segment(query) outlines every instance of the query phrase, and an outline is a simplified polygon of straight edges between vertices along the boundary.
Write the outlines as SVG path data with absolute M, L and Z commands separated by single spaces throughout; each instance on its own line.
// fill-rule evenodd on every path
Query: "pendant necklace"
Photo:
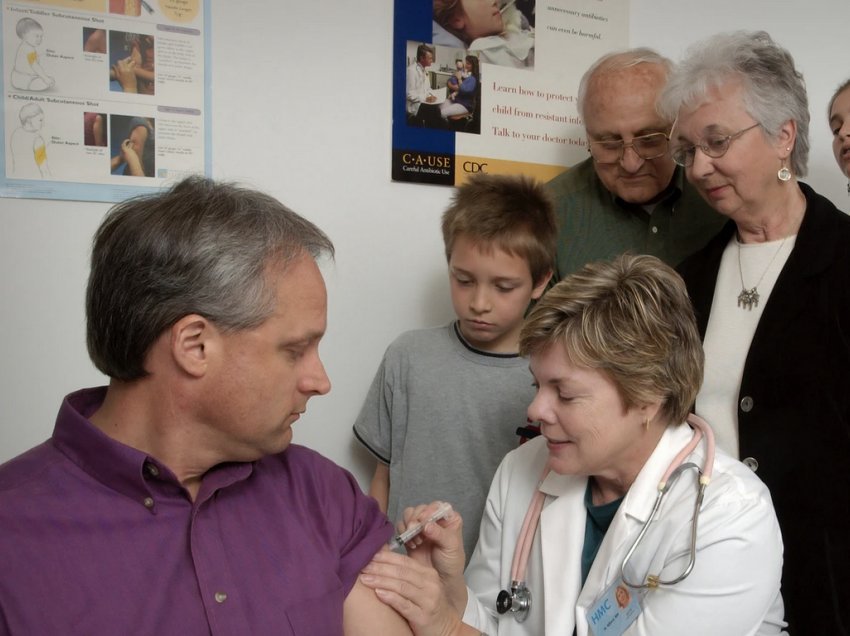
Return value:
M 741 242 L 737 241 L 739 273 L 742 287 L 742 289 L 737 298 L 737 306 L 750 311 L 755 307 L 758 307 L 760 296 L 757 290 L 758 285 L 760 284 L 769 270 L 785 243 L 788 237 L 786 236 L 782 241 L 763 272 L 756 283 L 752 288 L 748 289 L 745 284 L 742 270 L 741 259 Z

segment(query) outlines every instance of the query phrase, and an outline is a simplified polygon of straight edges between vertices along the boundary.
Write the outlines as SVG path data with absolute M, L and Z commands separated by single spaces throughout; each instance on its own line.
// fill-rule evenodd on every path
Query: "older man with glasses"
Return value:
M 603 56 L 590 67 L 581 79 L 577 99 L 578 112 L 584 121 L 590 157 L 552 180 L 547 186 L 555 201 L 560 230 L 558 249 L 556 278 L 561 279 L 590 261 L 610 258 L 627 251 L 655 255 L 674 267 L 686 256 L 702 247 L 723 225 L 725 219 L 713 210 L 684 179 L 684 173 L 670 157 L 669 138 L 672 124 L 657 113 L 656 101 L 667 80 L 672 63 L 649 48 L 638 48 Z

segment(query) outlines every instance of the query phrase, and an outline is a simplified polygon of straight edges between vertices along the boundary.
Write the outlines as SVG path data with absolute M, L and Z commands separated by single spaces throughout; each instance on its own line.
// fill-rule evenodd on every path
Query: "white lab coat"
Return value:
M 500 616 L 494 610 L 499 590 L 509 587 L 511 562 L 522 522 L 548 455 L 544 438 L 537 438 L 506 455 L 492 482 L 477 545 L 465 574 L 470 593 L 463 621 L 493 636 L 557 634 L 588 636 L 587 612 L 619 575 L 622 560 L 652 509 L 662 475 L 691 437 L 691 429 L 685 425 L 668 428 L 629 490 L 607 532 L 583 588 L 580 583 L 580 566 L 586 519 L 584 497 L 588 478 L 550 473 L 540 488 L 547 495 L 529 561 L 526 579 L 532 595 L 532 606 L 526 622 L 518 623 L 510 613 Z M 699 515 L 696 564 L 690 576 L 675 586 L 649 590 L 642 600 L 642 613 L 625 633 L 631 635 L 671 636 L 784 634 L 783 605 L 780 590 L 783 544 L 769 494 L 762 482 L 744 465 L 719 451 L 714 461 L 714 473 Z M 671 488 L 654 523 L 630 561 L 627 573 L 633 582 L 642 582 L 647 573 L 660 574 L 662 579 L 676 578 L 687 566 L 692 514 L 697 490 L 697 470 L 687 470 Z M 702 467 L 704 441 L 688 459 Z
M 417 62 L 407 67 L 406 88 L 406 111 L 408 115 L 415 116 L 418 112 L 420 105 L 428 98 L 430 88 L 427 71 Z

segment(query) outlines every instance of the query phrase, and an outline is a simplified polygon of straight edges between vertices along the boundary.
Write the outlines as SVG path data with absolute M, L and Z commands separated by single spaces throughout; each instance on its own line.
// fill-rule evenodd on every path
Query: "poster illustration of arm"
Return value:
M 210 174 L 209 65 L 209 0 L 74 0 L 0 0 L 0 27 L 4 115 L 0 123 L 5 152 L 0 153 L 0 196 L 112 201 L 151 191 L 189 174 Z
M 395 0 L 393 56 L 392 180 L 457 186 L 474 172 L 525 174 L 545 182 L 588 156 L 583 124 L 576 111 L 575 96 L 582 73 L 603 53 L 628 47 L 629 2 L 620 0 Z M 433 50 L 433 59 L 425 71 L 425 81 L 431 91 L 446 88 L 449 96 L 438 117 L 410 119 L 404 87 L 422 44 Z M 466 92 L 461 95 L 460 86 L 471 73 L 475 80 L 466 82 Z
M 47 157 L 47 145 L 40 132 L 44 122 L 44 115 L 42 110 L 37 104 L 31 103 L 23 106 L 18 113 L 20 124 L 12 133 L 10 142 L 11 158 L 11 171 L 15 176 L 30 179 L 51 177 Z

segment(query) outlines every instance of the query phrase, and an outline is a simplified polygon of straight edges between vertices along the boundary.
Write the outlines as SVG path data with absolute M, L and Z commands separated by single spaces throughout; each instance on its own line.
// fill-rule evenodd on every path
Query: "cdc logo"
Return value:
M 489 164 L 485 163 L 480 163 L 469 161 L 465 161 L 462 165 L 463 172 L 470 173 L 486 172 L 485 168 Z

